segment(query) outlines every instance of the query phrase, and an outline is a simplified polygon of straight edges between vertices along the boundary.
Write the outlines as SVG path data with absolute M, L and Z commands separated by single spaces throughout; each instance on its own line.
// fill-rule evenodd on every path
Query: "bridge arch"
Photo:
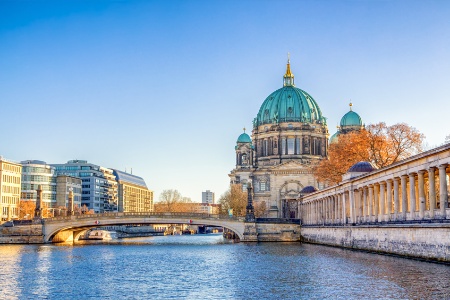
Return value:
M 194 214 L 181 214 L 167 213 L 159 214 L 153 213 L 147 214 L 135 213 L 107 213 L 102 214 L 74 216 L 45 219 L 44 224 L 44 242 L 49 243 L 56 242 L 71 241 L 80 236 L 81 232 L 96 227 L 135 224 L 180 224 L 201 225 L 222 227 L 234 232 L 242 241 L 244 238 L 244 219 L 223 217 L 216 215 Z

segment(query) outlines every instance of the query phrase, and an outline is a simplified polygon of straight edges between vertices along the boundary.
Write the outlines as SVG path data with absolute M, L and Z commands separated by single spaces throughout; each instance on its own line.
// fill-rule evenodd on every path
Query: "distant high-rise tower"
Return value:
M 211 190 L 207 190 L 204 192 L 202 192 L 202 203 L 215 204 L 215 196 L 214 192 L 209 191 Z

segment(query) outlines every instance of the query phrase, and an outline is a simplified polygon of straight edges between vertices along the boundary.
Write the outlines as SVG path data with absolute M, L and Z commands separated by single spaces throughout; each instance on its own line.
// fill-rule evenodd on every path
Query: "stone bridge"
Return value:
M 300 238 L 300 220 L 261 219 L 255 222 L 245 222 L 245 217 L 232 217 L 217 215 L 193 213 L 104 213 L 102 214 L 82 215 L 62 217 L 48 218 L 42 220 L 43 243 L 67 242 L 71 242 L 75 241 L 88 230 L 92 228 L 106 226 L 140 224 L 184 224 L 214 226 L 222 227 L 234 233 L 242 242 L 253 241 L 298 241 Z
M 242 240 L 244 240 L 244 231 L 245 227 L 244 218 L 229 217 L 217 215 L 199 214 L 193 213 L 189 214 L 185 213 L 105 213 L 101 214 L 83 215 L 49 218 L 43 220 L 43 227 L 44 243 L 55 242 L 68 242 L 76 240 L 89 229 L 97 227 L 120 225 L 147 224 L 180 224 L 203 225 L 223 227 L 233 232 Z

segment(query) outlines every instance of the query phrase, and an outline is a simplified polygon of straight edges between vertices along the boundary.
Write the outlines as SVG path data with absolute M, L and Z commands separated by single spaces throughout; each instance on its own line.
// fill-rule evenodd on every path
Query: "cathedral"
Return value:
M 253 129 L 250 137 L 245 131 L 238 137 L 235 148 L 236 158 L 236 166 L 229 174 L 231 184 L 241 184 L 243 189 L 247 191 L 247 184 L 251 183 L 253 187 L 255 207 L 263 207 L 265 212 L 264 216 L 271 218 L 283 218 L 296 219 L 300 217 L 299 210 L 302 195 L 323 188 L 315 179 L 311 169 L 312 164 L 327 157 L 329 135 L 326 120 L 314 98 L 303 90 L 296 87 L 294 83 L 294 76 L 291 72 L 289 59 L 288 59 L 282 87 L 269 95 L 262 104 L 256 117 L 253 121 Z M 361 118 L 352 110 L 350 105 L 350 110 L 341 120 L 341 126 L 333 137 L 337 139 L 338 135 L 345 133 L 349 130 L 363 128 Z

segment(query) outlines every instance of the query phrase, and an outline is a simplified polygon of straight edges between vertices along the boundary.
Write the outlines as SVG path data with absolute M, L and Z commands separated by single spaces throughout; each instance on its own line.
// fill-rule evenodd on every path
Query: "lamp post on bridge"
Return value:
M 255 222 L 254 207 L 253 208 L 252 197 L 252 183 L 248 181 L 247 186 L 248 197 L 247 201 L 246 212 L 245 221 L 248 222 Z

